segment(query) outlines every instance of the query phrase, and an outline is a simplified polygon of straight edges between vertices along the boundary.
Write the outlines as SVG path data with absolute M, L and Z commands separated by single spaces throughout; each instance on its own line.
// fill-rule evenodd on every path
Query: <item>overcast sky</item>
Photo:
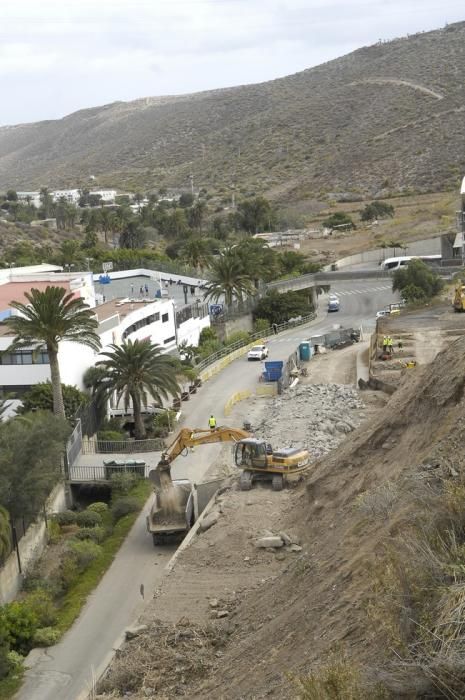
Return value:
M 11 2 L 2 1 L 0 39 L 0 125 L 60 117 L 82 108 L 139 97 L 182 93 L 262 81 L 290 74 L 340 56 L 362 46 L 424 30 L 436 29 L 465 18 L 465 0 L 19 0 Z

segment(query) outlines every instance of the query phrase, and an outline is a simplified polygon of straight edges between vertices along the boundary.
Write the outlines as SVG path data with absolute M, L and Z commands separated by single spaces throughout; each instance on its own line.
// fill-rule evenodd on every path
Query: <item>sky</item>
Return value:
M 59 118 L 79 109 L 141 97 L 185 93 L 269 80 L 306 69 L 376 42 L 441 27 L 465 19 L 464 0 L 18 0 L 12 2 L 2 1 L 0 39 L 0 125 Z

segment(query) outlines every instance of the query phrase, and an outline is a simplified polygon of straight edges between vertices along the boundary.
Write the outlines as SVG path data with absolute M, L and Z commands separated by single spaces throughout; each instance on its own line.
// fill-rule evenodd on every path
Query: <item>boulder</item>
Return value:
M 283 546 L 283 539 L 279 536 L 266 536 L 257 540 L 255 544 L 256 548 L 279 548 Z

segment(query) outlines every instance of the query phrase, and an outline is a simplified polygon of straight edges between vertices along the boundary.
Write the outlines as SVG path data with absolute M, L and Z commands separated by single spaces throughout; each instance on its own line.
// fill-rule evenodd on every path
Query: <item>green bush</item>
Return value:
M 250 334 L 246 331 L 236 331 L 230 334 L 224 342 L 225 345 L 228 346 L 238 342 L 243 342 L 245 345 L 250 339 Z
M 393 291 L 399 291 L 406 300 L 411 302 L 420 301 L 426 301 L 432 298 L 440 292 L 443 286 L 443 282 L 437 273 L 421 260 L 412 260 L 408 266 L 398 270 L 394 273 L 393 280 Z
M 77 513 L 76 520 L 77 524 L 81 527 L 93 527 L 102 524 L 102 517 L 99 512 L 94 512 L 90 510 L 84 510 L 84 511 Z
M 110 430 L 102 430 L 97 432 L 97 437 L 98 441 L 106 442 L 118 442 L 126 439 L 126 435 L 122 431 Z
M 87 511 L 90 511 L 98 513 L 103 516 L 109 509 L 109 507 L 107 503 L 103 502 L 94 502 L 87 507 Z
M 56 621 L 57 613 L 51 594 L 43 589 L 38 588 L 27 596 L 26 602 L 30 606 L 37 618 L 37 624 L 41 627 L 45 627 L 53 625 Z
M 49 627 L 42 627 L 37 629 L 35 633 L 33 638 L 34 646 L 42 647 L 46 647 L 54 645 L 59 640 L 60 636 L 60 631 L 56 628 L 48 626 Z
M 38 619 L 36 614 L 27 601 L 15 601 L 4 606 L 0 610 L 0 628 L 6 630 L 7 638 L 11 649 L 24 655 L 27 654 L 32 647 L 32 640 L 38 625 Z
M 88 540 L 86 541 L 73 541 L 68 544 L 69 551 L 75 559 L 77 567 L 80 571 L 84 571 L 102 552 L 102 548 L 93 541 Z
M 115 521 L 116 521 L 128 514 L 139 510 L 140 506 L 139 502 L 135 498 L 128 497 L 124 498 L 121 498 L 115 501 L 112 507 L 112 514 Z
M 91 528 L 87 527 L 84 527 L 80 529 L 75 533 L 74 538 L 77 540 L 84 541 L 89 540 L 95 542 L 99 544 L 105 539 L 106 533 L 105 528 L 100 526 L 96 526 Z
M 71 525 L 76 523 L 76 519 L 77 513 L 70 510 L 66 510 L 61 512 L 54 514 L 52 520 L 57 523 L 61 526 Z
M 261 318 L 257 318 L 254 322 L 254 331 L 258 333 L 258 332 L 262 332 L 266 331 L 270 328 L 270 324 L 268 320 Z
M 59 541 L 61 534 L 61 530 L 60 526 L 54 518 L 48 522 L 47 527 L 48 540 L 51 544 L 55 544 Z
M 8 638 L 8 631 L 5 624 L 2 624 L 2 617 L 0 613 L 0 680 L 6 677 L 9 673 L 11 669 L 11 662 L 9 658 L 9 650 L 10 648 Z
M 76 558 L 74 554 L 69 551 L 63 558 L 60 567 L 60 579 L 62 586 L 62 591 L 66 591 L 72 584 L 75 580 L 78 574 L 78 567 Z
M 131 472 L 120 472 L 116 473 L 113 473 L 110 478 L 112 491 L 122 494 L 127 494 L 136 484 L 138 480 L 138 476 Z

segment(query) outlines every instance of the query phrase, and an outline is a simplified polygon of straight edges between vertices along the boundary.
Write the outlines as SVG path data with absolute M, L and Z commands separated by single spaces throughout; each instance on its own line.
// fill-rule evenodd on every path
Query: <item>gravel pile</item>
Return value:
M 364 419 L 364 404 L 360 399 L 357 390 L 350 386 L 334 384 L 309 384 L 298 386 L 273 399 L 267 408 L 266 417 L 253 426 L 257 437 L 265 438 L 275 448 L 282 447 L 304 446 L 310 451 L 312 458 L 318 458 L 332 450 L 343 441 L 347 434 L 351 433 Z

